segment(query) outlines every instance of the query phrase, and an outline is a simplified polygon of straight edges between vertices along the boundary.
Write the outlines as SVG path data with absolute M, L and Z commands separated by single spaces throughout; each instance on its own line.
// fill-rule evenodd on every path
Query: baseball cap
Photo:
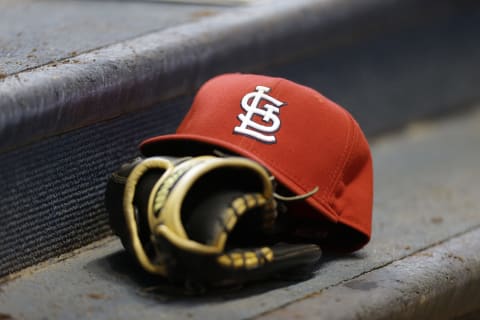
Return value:
M 189 155 L 202 154 L 206 148 L 214 148 L 254 159 L 266 167 L 280 184 L 294 194 L 301 195 L 316 190 L 294 214 L 316 221 L 327 228 L 326 246 L 341 250 L 353 251 L 362 247 L 370 240 L 371 232 L 373 189 L 373 173 L 371 153 L 368 143 L 359 125 L 346 110 L 313 89 L 283 78 L 249 74 L 224 74 L 207 81 L 198 91 L 189 111 L 174 134 L 153 137 L 141 142 L 140 149 L 145 156 L 164 154 Z

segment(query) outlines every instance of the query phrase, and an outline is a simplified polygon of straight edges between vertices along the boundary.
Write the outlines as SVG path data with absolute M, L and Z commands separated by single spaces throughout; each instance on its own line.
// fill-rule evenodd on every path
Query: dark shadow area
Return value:
M 120 285 L 130 287 L 135 295 L 157 301 L 163 303 L 177 303 L 200 304 L 225 301 L 239 299 L 264 293 L 269 291 L 287 287 L 312 278 L 321 266 L 323 259 L 309 269 L 298 269 L 283 273 L 275 274 L 268 280 L 252 282 L 241 285 L 215 288 L 186 287 L 180 284 L 174 284 L 161 277 L 150 274 L 145 271 L 130 257 L 126 251 L 121 250 L 90 263 L 85 267 L 91 272 L 100 277 L 106 278 L 110 281 L 116 282 Z
M 367 258 L 367 253 L 364 251 L 357 251 L 357 252 L 342 254 L 343 253 L 329 252 L 325 252 L 322 258 L 322 262 L 326 264 L 332 261 L 343 260 L 363 260 Z

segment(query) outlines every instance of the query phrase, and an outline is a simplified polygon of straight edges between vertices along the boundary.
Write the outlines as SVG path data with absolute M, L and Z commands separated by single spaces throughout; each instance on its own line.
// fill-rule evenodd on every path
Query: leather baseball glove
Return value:
M 125 248 L 146 271 L 159 275 L 176 283 L 192 284 L 211 287 L 243 283 L 249 281 L 269 278 L 275 274 L 315 264 L 321 256 L 320 248 L 313 244 L 283 244 L 279 235 L 277 205 L 270 175 L 262 165 L 247 158 L 232 157 L 199 156 L 186 158 L 164 157 L 139 158 L 125 165 L 111 176 L 108 182 L 106 194 L 106 204 L 112 229 L 120 238 Z

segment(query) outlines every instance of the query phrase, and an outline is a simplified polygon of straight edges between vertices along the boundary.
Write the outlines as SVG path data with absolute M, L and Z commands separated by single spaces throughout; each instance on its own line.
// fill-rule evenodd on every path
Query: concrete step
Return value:
M 437 0 L 297 1 L 230 1 L 227 6 L 198 0 L 188 4 L 175 1 L 59 1 L 5 0 L 0 5 L 0 181 L 0 318 L 28 319 L 57 318 L 216 318 L 289 317 L 320 318 L 402 318 L 475 319 L 479 288 L 478 229 L 480 225 L 478 178 L 480 114 L 474 103 L 480 101 L 480 46 L 477 39 L 480 28 L 480 4 L 474 1 Z M 197 87 L 210 77 L 223 72 L 255 72 L 287 77 L 315 88 L 352 111 L 374 145 L 376 188 L 373 240 L 369 246 L 354 255 L 325 258 L 313 278 L 302 282 L 282 281 L 263 283 L 232 291 L 193 297 L 163 285 L 132 266 L 111 233 L 102 201 L 107 177 L 118 165 L 136 155 L 138 142 L 147 137 L 173 131 L 187 110 Z M 413 120 L 466 109 L 470 112 L 436 122 L 410 124 Z M 407 129 L 387 137 L 383 134 L 402 127 Z
M 445 0 L 291 1 L 240 1 L 230 5 L 192 4 L 158 1 L 54 1 L 8 0 L 0 3 L 0 29 L 4 35 L 0 41 L 0 178 L 0 239 L 0 277 L 100 239 L 110 234 L 103 202 L 106 178 L 121 163 L 137 155 L 136 145 L 144 138 L 173 131 L 188 108 L 196 88 L 211 76 L 226 72 L 254 72 L 283 76 L 315 88 L 352 111 L 370 137 L 403 126 L 411 120 L 454 110 L 480 99 L 480 45 L 476 39 L 480 29 L 480 6 L 477 2 Z
M 193 296 L 183 293 L 142 272 L 131 263 L 117 239 L 108 238 L 63 257 L 23 271 L 14 275 L 0 286 L 0 309 L 4 316 L 16 319 L 75 319 L 84 318 L 107 319 L 245 319 L 249 318 L 276 319 L 474 319 L 480 306 L 480 189 L 478 183 L 480 176 L 480 108 L 472 108 L 471 111 L 432 121 L 417 122 L 396 133 L 383 136 L 372 141 L 375 170 L 375 194 L 373 236 L 371 243 L 359 252 L 343 256 L 326 256 L 312 277 L 303 281 L 271 281 L 254 284 L 230 291 L 211 292 L 204 296 Z

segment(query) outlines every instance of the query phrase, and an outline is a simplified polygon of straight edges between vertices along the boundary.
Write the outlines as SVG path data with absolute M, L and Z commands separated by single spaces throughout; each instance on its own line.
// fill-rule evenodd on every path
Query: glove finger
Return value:
M 256 281 L 276 278 L 277 280 L 280 274 L 285 279 L 283 275 L 289 274 L 290 279 L 292 274 L 296 275 L 296 279 L 305 278 L 311 275 L 312 271 L 317 264 L 321 257 L 321 250 L 319 246 L 312 244 L 290 244 L 282 243 L 268 247 L 268 246 L 257 248 L 239 248 L 230 250 L 218 256 L 205 256 L 182 252 L 176 257 L 179 261 L 178 265 L 183 267 L 181 281 L 199 287 L 219 287 L 236 285 Z
M 188 209 L 188 218 L 184 222 L 185 229 L 190 238 L 195 241 L 209 245 L 213 245 L 218 242 L 218 237 L 223 234 L 228 236 L 227 246 L 230 242 L 235 242 L 238 246 L 240 241 L 245 245 L 257 243 L 258 245 L 259 238 L 265 237 L 265 233 L 263 229 L 265 217 L 269 213 L 264 209 L 267 200 L 260 194 L 256 193 L 250 194 L 245 194 L 245 191 L 232 189 L 214 193 L 207 197 L 201 197 L 201 201 Z M 248 230 L 249 236 L 246 237 L 241 233 Z
M 217 258 L 217 263 L 226 270 L 239 271 L 248 271 L 253 273 L 272 274 L 278 271 L 282 271 L 316 264 L 321 257 L 322 253 L 320 247 L 314 244 L 294 244 L 280 243 L 272 246 L 253 249 L 233 249 L 221 255 Z

